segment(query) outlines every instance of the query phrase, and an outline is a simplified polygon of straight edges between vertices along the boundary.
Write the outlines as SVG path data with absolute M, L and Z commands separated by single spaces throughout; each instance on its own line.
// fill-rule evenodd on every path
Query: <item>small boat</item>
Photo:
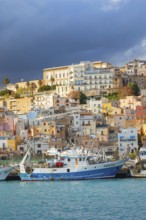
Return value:
M 146 170 L 142 170 L 144 169 L 138 171 L 134 169 L 130 169 L 130 173 L 131 177 L 138 178 L 146 178 Z
M 145 149 L 141 148 L 139 152 L 136 151 L 136 158 L 133 162 L 133 164 L 131 163 L 130 167 L 129 165 L 130 176 L 136 178 L 146 178 L 146 172 L 145 161 L 146 163 L 145 156 L 146 158 L 145 153 L 146 153 Z
M 95 156 L 77 155 L 79 154 L 71 155 L 59 156 L 52 159 L 48 160 L 43 163 L 35 165 L 31 163 L 31 152 L 29 148 L 24 157 L 20 163 L 20 179 L 23 181 L 38 181 L 65 180 L 84 180 L 91 179 L 112 178 L 116 176 L 116 175 L 127 160 L 126 159 L 113 161 L 109 162 L 102 161 L 102 160 Z
M 139 155 L 141 162 L 142 160 L 145 166 L 146 164 L 146 147 L 141 147 L 139 151 Z
M 11 166 L 7 166 L 9 167 L 0 167 L 0 181 L 5 180 L 10 173 L 13 169 L 13 167 Z

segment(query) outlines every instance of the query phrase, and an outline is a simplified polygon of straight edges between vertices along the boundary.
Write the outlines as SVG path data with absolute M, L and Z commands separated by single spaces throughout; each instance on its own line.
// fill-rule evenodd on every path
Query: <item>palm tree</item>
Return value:
M 50 82 L 51 80 L 51 85 L 53 85 L 53 84 L 55 80 L 56 79 L 52 76 L 51 75 Z
M 28 91 L 30 86 L 30 82 L 28 80 L 26 83 L 27 91 L 27 95 L 28 93 Z
M 4 85 L 8 85 L 10 83 L 10 79 L 8 78 L 4 78 L 2 82 Z
M 33 97 L 33 93 L 34 91 L 37 87 L 35 83 L 33 81 L 30 85 L 30 87 L 32 95 Z
M 40 80 L 38 81 L 39 89 L 41 87 L 43 83 L 42 80 Z
M 15 84 L 16 92 L 18 90 L 19 86 L 18 84 Z

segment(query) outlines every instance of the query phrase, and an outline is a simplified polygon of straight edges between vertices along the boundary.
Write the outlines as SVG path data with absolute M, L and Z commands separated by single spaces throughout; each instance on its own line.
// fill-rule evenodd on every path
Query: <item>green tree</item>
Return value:
M 140 89 L 137 84 L 136 82 L 131 82 L 133 83 L 128 83 L 128 87 L 132 89 L 135 96 L 141 95 L 140 94 Z
M 72 91 L 69 93 L 69 97 L 73 99 L 77 99 L 75 100 L 79 99 L 81 105 L 82 104 L 86 104 L 86 102 L 87 98 L 85 94 L 79 91 Z
M 2 82 L 4 85 L 8 85 L 10 83 L 10 79 L 8 78 L 4 78 Z
M 125 87 L 121 88 L 119 94 L 120 98 L 123 98 L 127 96 L 131 96 L 134 95 L 134 92 L 132 88 L 127 86 L 123 86 Z
M 80 104 L 86 104 L 87 97 L 86 96 L 84 93 L 80 92 L 79 96 Z

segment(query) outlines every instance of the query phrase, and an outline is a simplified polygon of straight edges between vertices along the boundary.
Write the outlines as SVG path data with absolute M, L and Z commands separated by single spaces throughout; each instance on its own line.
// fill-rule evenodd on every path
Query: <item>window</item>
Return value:
M 41 144 L 38 144 L 37 147 L 40 148 L 41 148 Z

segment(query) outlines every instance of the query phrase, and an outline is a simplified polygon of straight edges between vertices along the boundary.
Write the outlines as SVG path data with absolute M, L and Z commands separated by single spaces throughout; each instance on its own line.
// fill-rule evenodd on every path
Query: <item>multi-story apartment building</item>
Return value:
M 70 102 L 68 97 L 62 97 L 59 95 L 54 95 L 53 98 L 53 107 L 60 107 L 64 106 L 65 107 L 69 107 L 70 106 Z
M 133 75 L 139 75 L 146 76 L 146 61 L 140 60 L 136 60 L 136 59 L 132 61 L 131 61 L 125 65 L 127 74 L 132 76 Z
M 93 110 L 91 111 L 95 114 L 102 114 L 102 98 L 101 100 L 91 99 L 87 101 L 87 105 L 89 110 Z
M 126 98 L 122 99 L 119 100 L 119 107 L 121 107 L 125 112 L 125 109 L 129 109 L 127 108 L 131 109 L 136 110 L 136 106 L 141 106 L 141 99 L 139 97 L 133 96 L 127 96 Z
M 33 109 L 33 98 L 31 97 L 23 97 L 21 98 L 16 98 L 18 99 L 11 98 L 6 100 L 7 104 L 7 110 L 9 110 L 17 114 L 26 114 Z
M 101 124 L 96 126 L 97 134 L 97 135 L 99 142 L 103 142 L 101 143 L 106 142 L 107 143 L 108 142 L 109 130 L 108 125 Z
M 37 109 L 50 109 L 48 108 L 53 107 L 53 96 L 55 95 L 51 94 L 38 94 L 40 95 L 35 95 L 34 100 L 34 108 Z
M 71 91 L 69 87 L 69 73 L 68 66 L 61 66 L 59 67 L 47 68 L 43 70 L 43 78 L 46 85 L 57 85 L 56 92 L 62 96 L 64 96 L 70 92 Z
M 125 121 L 126 125 L 125 123 L 126 128 L 133 127 L 135 127 L 135 129 L 137 125 L 136 114 L 135 112 L 137 111 L 130 109 L 125 109 L 126 123 Z
M 138 140 L 137 129 L 135 128 L 129 128 L 125 129 L 121 129 L 120 133 L 118 133 L 118 139 L 119 155 L 121 156 L 128 152 L 131 152 L 129 151 L 136 149 L 134 148 L 138 149 Z
M 136 109 L 136 114 L 137 128 L 140 130 L 145 123 L 146 125 L 146 106 L 137 106 Z
M 78 113 L 74 113 L 69 117 L 71 117 L 71 121 L 70 132 L 72 132 L 71 137 L 73 133 L 74 135 L 76 131 L 76 134 L 81 135 L 92 135 L 96 134 L 96 120 L 92 112 L 83 111 L 83 112 Z
M 76 90 L 84 92 L 88 91 L 95 90 L 97 95 L 100 94 L 107 93 L 119 88 L 119 85 L 121 85 L 121 80 L 118 76 L 116 71 L 115 68 L 111 68 L 111 65 L 106 63 L 98 62 L 82 62 L 78 64 L 53 68 L 48 68 L 43 70 L 43 78 L 45 82 L 45 84 L 51 85 L 53 84 L 57 85 L 56 92 L 62 96 L 66 96 L 71 90 Z
M 8 136 L 0 136 L 0 149 L 6 150 L 4 149 L 16 150 L 17 142 L 16 143 L 16 138 L 15 137 L 11 137 L 11 138 Z

